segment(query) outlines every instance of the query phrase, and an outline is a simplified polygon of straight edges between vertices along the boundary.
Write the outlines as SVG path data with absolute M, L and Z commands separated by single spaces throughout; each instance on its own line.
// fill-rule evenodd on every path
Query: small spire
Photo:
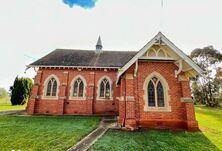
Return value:
M 102 50 L 103 46 L 102 47 L 101 37 L 99 36 L 96 46 L 96 51 L 100 52 Z

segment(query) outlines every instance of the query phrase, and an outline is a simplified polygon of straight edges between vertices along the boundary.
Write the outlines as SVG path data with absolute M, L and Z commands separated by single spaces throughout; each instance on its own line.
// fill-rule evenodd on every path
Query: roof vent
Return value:
M 102 48 L 103 48 L 101 40 L 101 37 L 99 36 L 96 46 L 96 52 L 101 52 Z

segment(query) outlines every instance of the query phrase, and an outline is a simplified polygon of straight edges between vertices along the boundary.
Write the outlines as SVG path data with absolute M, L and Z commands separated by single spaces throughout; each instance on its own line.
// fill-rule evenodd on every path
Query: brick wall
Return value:
M 92 70 L 81 69 L 83 70 L 71 69 L 40 69 L 37 74 L 34 81 L 35 85 L 32 91 L 32 97 L 29 101 L 27 109 L 30 114 L 60 114 L 58 115 L 65 114 L 85 114 L 89 115 L 94 114 L 116 114 L 118 111 L 118 102 L 116 99 L 117 95 L 119 95 L 119 89 L 116 85 L 116 70 Z M 69 99 L 71 87 L 71 83 L 74 78 L 79 75 L 85 78 L 86 84 L 86 100 L 73 100 Z M 57 76 L 59 80 L 60 85 L 59 86 L 59 94 L 58 99 L 54 100 L 47 99 L 43 98 L 43 94 L 44 84 L 45 80 L 52 74 Z M 100 79 L 105 76 L 110 78 L 112 82 L 112 100 L 97 100 L 98 87 L 98 83 Z
M 172 62 L 139 62 L 137 76 L 132 79 L 128 78 L 134 74 L 134 64 L 129 68 L 125 74 L 123 80 L 122 78 L 123 87 L 125 86 L 124 81 L 126 81 L 126 96 L 130 95 L 134 96 L 135 101 L 127 101 L 127 98 L 123 97 L 126 102 L 127 113 L 126 117 L 126 126 L 131 127 L 135 127 L 135 125 L 132 121 L 133 117 L 136 121 L 138 127 L 162 128 L 184 128 L 192 130 L 196 130 L 198 127 L 197 123 L 195 119 L 195 114 L 194 110 L 193 103 L 187 103 L 181 102 L 181 98 L 185 96 L 186 97 L 190 97 L 189 81 L 179 81 L 178 78 L 175 78 L 175 70 L 179 68 Z M 144 97 L 145 92 L 143 86 L 144 88 L 144 83 L 146 78 L 153 72 L 157 72 L 163 76 L 166 80 L 168 84 L 169 88 L 168 93 L 170 97 L 169 101 L 169 105 L 171 108 L 171 112 L 159 111 L 144 111 L 145 102 Z M 119 107 L 120 117 L 119 122 L 124 118 L 124 114 L 125 104 L 120 102 Z M 124 92 L 121 94 L 124 95 Z M 189 126 L 189 122 L 191 123 Z
M 107 114 L 119 114 L 119 122 L 127 127 L 133 128 L 138 127 L 163 128 L 183 128 L 191 130 L 197 130 L 198 125 L 195 119 L 195 115 L 193 103 L 189 103 L 181 101 L 181 98 L 191 98 L 190 94 L 189 81 L 175 78 L 175 71 L 179 68 L 172 62 L 143 62 L 139 61 L 138 70 L 136 77 L 134 75 L 134 71 L 135 65 L 132 65 L 122 76 L 119 86 L 116 86 L 116 82 L 117 70 L 99 70 L 91 69 L 93 70 L 84 69 L 80 70 L 74 69 L 40 69 L 35 78 L 35 84 L 32 91 L 32 95 L 28 103 L 27 111 L 31 114 L 55 114 L 59 115 L 68 114 L 72 115 L 77 114 L 89 115 L 96 114 L 104 115 Z M 145 92 L 144 89 L 144 83 L 146 78 L 153 72 L 159 73 L 166 81 L 169 87 L 168 93 L 169 95 L 169 105 L 172 110 L 167 112 L 163 111 L 145 111 L 144 109 L 146 98 L 144 99 Z M 72 79 L 79 75 L 81 75 L 85 80 L 87 85 L 86 90 L 86 100 L 69 100 Z M 57 76 L 59 80 L 59 95 L 57 100 L 44 99 L 43 97 L 44 81 L 52 74 Z M 112 100 L 100 100 L 98 97 L 98 81 L 105 76 L 110 78 L 112 82 Z

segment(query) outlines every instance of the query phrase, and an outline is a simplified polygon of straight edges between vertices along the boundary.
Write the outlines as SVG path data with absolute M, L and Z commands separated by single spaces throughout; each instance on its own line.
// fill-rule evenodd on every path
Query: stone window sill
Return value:
M 145 106 L 144 109 L 145 112 L 171 112 L 171 107 L 149 107 Z
M 47 100 L 58 100 L 60 98 L 57 96 L 43 96 L 42 99 Z
M 69 97 L 69 100 L 72 100 L 70 101 L 75 100 L 75 101 L 82 100 L 82 101 L 86 100 L 86 97 Z

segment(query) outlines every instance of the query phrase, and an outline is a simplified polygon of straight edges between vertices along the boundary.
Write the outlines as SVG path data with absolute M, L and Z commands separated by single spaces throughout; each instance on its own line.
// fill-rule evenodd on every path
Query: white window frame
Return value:
M 44 86 L 43 90 L 43 94 L 42 99 L 47 99 L 56 100 L 60 97 L 58 97 L 59 91 L 60 82 L 58 77 L 56 75 L 52 74 L 50 75 L 45 79 L 44 83 L 43 87 Z M 57 84 L 56 96 L 47 96 L 47 90 L 49 81 L 53 78 L 56 80 Z
M 74 77 L 70 84 L 70 91 L 69 100 L 86 100 L 86 89 L 87 85 L 86 81 L 84 77 L 80 75 L 78 75 Z M 83 92 L 83 97 L 80 97 L 76 96 L 78 97 L 73 96 L 74 86 L 75 81 L 78 79 L 79 77 L 82 81 L 84 85 Z
M 144 92 L 144 111 L 147 112 L 152 111 L 167 112 L 171 112 L 171 108 L 169 104 L 170 98 L 169 92 L 167 91 L 169 91 L 169 87 L 167 82 L 163 76 L 157 72 L 154 72 L 152 73 L 148 76 L 147 77 L 145 80 L 143 88 Z M 150 83 L 150 79 L 151 81 L 153 77 L 159 78 L 158 79 L 161 83 L 163 88 L 164 94 L 164 107 L 158 107 L 157 100 L 157 91 L 155 86 L 154 84 L 155 90 L 155 105 L 154 107 L 150 106 L 149 107 L 148 100 L 148 92 L 147 92 L 149 81 Z

